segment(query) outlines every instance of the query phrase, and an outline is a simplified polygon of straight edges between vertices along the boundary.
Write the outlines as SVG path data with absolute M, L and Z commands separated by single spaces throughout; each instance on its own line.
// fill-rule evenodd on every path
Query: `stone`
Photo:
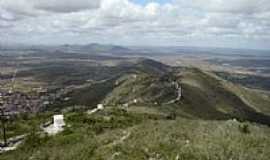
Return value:
M 98 104 L 97 107 L 98 110 L 103 110 L 104 108 L 103 104 Z
M 128 105 L 130 104 L 126 103 L 122 105 L 127 108 L 130 106 Z

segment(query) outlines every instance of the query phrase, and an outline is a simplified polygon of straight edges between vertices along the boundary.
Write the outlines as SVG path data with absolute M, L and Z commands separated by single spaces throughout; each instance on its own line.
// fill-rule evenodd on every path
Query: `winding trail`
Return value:
M 177 96 L 175 99 L 171 100 L 164 104 L 172 104 L 176 102 L 181 100 L 182 96 L 182 89 L 181 85 L 177 82 L 172 82 L 172 85 L 174 85 L 176 90 Z
M 127 139 L 130 137 L 131 133 L 132 132 L 127 131 L 123 131 L 123 133 L 124 135 L 118 139 L 114 141 L 113 142 L 108 144 L 108 145 L 105 146 L 107 147 L 112 147 L 122 143 Z M 114 159 L 122 153 L 120 152 L 116 152 L 111 156 L 110 160 L 113 160 Z
M 123 131 L 123 136 L 118 139 L 117 139 L 110 143 L 104 146 L 107 147 L 113 147 L 114 146 L 122 143 L 130 137 L 131 133 L 132 132 L 127 131 Z

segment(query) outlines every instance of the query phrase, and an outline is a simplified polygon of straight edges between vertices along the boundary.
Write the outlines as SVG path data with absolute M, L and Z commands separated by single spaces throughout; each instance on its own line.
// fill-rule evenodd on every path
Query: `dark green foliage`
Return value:
M 143 114 L 134 114 L 129 113 L 124 110 L 115 108 L 115 109 L 110 110 L 105 113 L 101 113 L 97 115 L 93 116 L 90 116 L 84 113 L 75 114 L 70 116 L 68 116 L 67 121 L 72 123 L 74 127 L 79 127 L 77 126 L 83 127 L 90 131 L 94 132 L 96 134 L 100 134 L 107 130 L 110 130 L 118 128 L 126 128 L 140 123 L 144 120 L 150 119 L 154 120 L 161 119 L 165 118 L 157 115 Z M 69 132 L 71 131 L 67 131 L 65 132 Z
M 239 124 L 239 130 L 241 133 L 248 134 L 250 133 L 249 125 L 246 123 L 243 123 Z
M 57 106 L 67 106 L 78 105 L 82 105 L 94 107 L 98 104 L 104 99 L 107 94 L 111 92 L 113 88 L 113 84 L 114 80 L 111 80 L 106 82 L 93 85 L 90 86 L 82 89 L 78 89 L 71 92 L 66 95 L 67 96 L 71 98 L 69 101 L 70 102 L 62 102 Z
M 173 112 L 171 113 L 165 117 L 167 118 L 165 119 L 171 120 L 175 120 L 177 116 L 177 114 Z
M 77 85 L 85 83 L 88 80 L 92 80 L 97 81 L 112 78 L 112 76 L 119 75 L 126 71 L 126 69 L 122 67 L 111 67 L 96 65 L 90 65 L 84 62 L 79 63 L 67 62 L 61 62 L 53 63 L 55 62 L 47 63 L 45 62 L 37 65 L 25 66 L 27 67 L 31 67 L 31 69 L 26 71 L 19 72 L 18 75 L 20 77 L 30 76 L 34 76 L 37 79 L 42 82 L 46 82 L 55 85 L 60 86 L 73 85 Z
M 266 90 L 270 90 L 270 78 L 268 77 L 259 76 L 244 74 L 235 74 L 224 72 L 215 72 L 215 74 L 226 80 L 230 81 L 237 84 L 240 84 L 247 87 L 253 88 Z
M 162 63 L 149 59 L 147 59 L 141 58 L 134 67 L 135 67 L 135 70 L 152 75 L 162 75 L 166 73 L 170 70 L 170 67 Z
M 270 116 L 268 116 L 263 113 L 258 112 L 252 107 L 244 101 L 235 93 L 230 90 L 219 80 L 197 69 L 193 69 L 195 70 L 186 72 L 183 76 L 183 95 L 184 97 L 182 103 L 181 109 L 197 118 L 210 119 L 222 120 L 223 119 L 230 119 L 234 117 L 242 120 L 255 122 L 270 125 Z
M 40 134 L 37 134 L 36 130 L 32 130 L 28 136 L 27 137 L 25 141 L 25 144 L 28 144 L 22 149 L 27 150 L 33 150 L 37 148 L 43 144 L 46 140 L 46 138 L 42 138 L 38 135 Z
M 31 115 L 29 113 L 26 117 L 26 114 L 19 115 L 9 120 L 8 120 L 6 125 L 7 127 L 6 132 L 7 130 L 7 136 L 8 138 L 20 135 L 26 134 L 31 132 L 35 132 L 32 130 L 35 129 L 35 131 L 39 131 L 36 129 L 39 129 L 39 125 L 44 123 L 50 120 L 51 114 L 52 113 L 41 113 L 43 114 Z M 1 137 L 0 137 L 1 140 L 3 138 Z
M 138 76 L 135 79 L 132 75 L 127 75 L 125 79 L 119 86 L 115 87 L 111 93 L 107 96 L 105 100 L 104 99 L 105 104 L 114 105 L 116 105 L 128 103 L 133 103 L 133 100 L 136 99 L 140 102 L 137 103 L 143 104 L 166 103 L 171 100 L 175 98 L 177 96 L 176 93 L 174 85 L 171 84 L 171 82 L 162 80 L 159 76 L 155 76 L 141 73 L 136 75 Z

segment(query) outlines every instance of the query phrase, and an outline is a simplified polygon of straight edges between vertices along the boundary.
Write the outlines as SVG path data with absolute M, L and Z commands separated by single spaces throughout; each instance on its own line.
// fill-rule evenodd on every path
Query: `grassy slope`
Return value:
M 242 74 L 238 74 L 223 72 L 214 72 L 215 74 L 216 75 L 220 77 L 233 83 L 242 85 L 249 88 L 265 90 L 270 90 L 270 78 L 268 77 L 258 76 L 254 75 Z
M 212 119 L 225 119 L 234 117 L 239 119 L 246 120 L 254 121 L 260 123 L 269 124 L 270 122 L 269 116 L 266 116 L 266 114 L 262 114 L 258 112 L 252 107 L 248 104 L 243 101 L 239 95 L 233 92 L 227 87 L 225 82 L 217 79 L 208 74 L 204 73 L 199 70 L 195 69 L 191 71 L 184 72 L 182 76 L 182 80 L 184 91 L 183 110 L 190 112 L 195 115 L 199 115 L 201 118 Z
M 238 95 L 241 99 L 252 107 L 258 112 L 264 113 L 265 114 L 270 115 L 270 97 L 269 93 L 264 92 L 257 90 L 246 88 L 245 88 L 241 86 L 229 83 L 226 83 L 226 86 L 233 92 Z
M 141 103 L 150 103 L 154 104 L 155 102 L 160 103 L 158 104 L 167 102 L 176 97 L 174 86 L 169 83 L 162 82 L 158 77 L 153 76 L 146 74 L 140 73 L 142 74 L 135 74 L 127 75 L 118 80 L 120 82 L 119 83 L 114 89 L 104 100 L 104 104 L 114 105 L 128 103 L 132 103 L 134 99 L 136 99 Z
M 177 156 L 180 159 L 237 159 L 265 159 L 269 158 L 269 152 L 267 148 L 269 148 L 269 137 L 266 135 L 269 134 L 269 130 L 265 128 L 264 129 L 254 126 L 250 127 L 253 133 L 245 135 L 238 130 L 239 124 L 230 121 L 226 122 L 193 121 L 181 119 L 177 119 L 176 121 L 153 121 L 128 129 L 131 133 L 130 139 L 127 139 L 124 143 L 113 146 L 105 147 L 100 149 L 98 154 L 106 159 L 115 153 L 119 153 L 116 159 L 148 159 L 152 158 L 157 159 L 176 159 Z
M 41 160 L 49 159 L 54 160 L 113 159 L 148 159 L 152 158 L 157 159 L 189 159 L 217 159 L 221 160 L 236 159 L 242 160 L 257 159 L 268 160 L 270 156 L 270 141 L 269 137 L 270 131 L 269 127 L 260 125 L 255 123 L 242 123 L 229 120 L 225 120 L 235 117 L 260 123 L 269 122 L 259 111 L 267 112 L 267 105 L 256 105 L 256 101 L 261 102 L 261 97 L 253 99 L 249 99 L 249 103 L 243 100 L 238 91 L 247 96 L 245 90 L 236 89 L 229 86 L 224 82 L 196 69 L 182 71 L 182 80 L 184 98 L 178 104 L 164 105 L 154 105 L 155 100 L 172 98 L 166 94 L 160 94 L 163 96 L 152 100 L 147 103 L 141 103 L 140 106 L 132 107 L 126 112 L 113 108 L 108 108 L 104 111 L 91 116 L 81 113 L 70 113 L 66 114 L 66 120 L 70 126 L 62 133 L 53 137 L 38 137 L 35 132 L 32 132 L 27 140 L 18 150 L 1 155 L 0 160 L 11 160 L 15 159 L 22 160 L 31 158 Z M 153 75 L 141 74 L 135 79 L 129 76 L 123 77 L 122 82 L 115 88 L 110 88 L 115 81 L 108 83 L 109 90 L 113 89 L 110 95 L 107 95 L 105 100 L 108 104 L 116 104 L 124 102 L 138 96 L 148 99 L 159 94 L 161 89 L 172 87 L 166 82 L 162 81 Z M 88 96 L 94 94 L 93 90 L 89 88 L 84 88 L 81 93 L 88 93 L 77 97 L 78 102 L 93 102 Z M 172 113 L 176 113 L 177 119 L 172 121 L 173 116 L 167 116 Z M 100 97 L 97 101 L 102 100 L 106 94 L 102 93 Z M 253 93 L 248 92 L 249 96 L 254 98 Z M 134 87 L 137 88 L 135 92 L 131 94 Z M 256 106 L 249 106 L 250 102 Z M 154 81 L 157 85 L 151 85 Z
M 16 151 L 5 153 L 0 156 L 0 160 L 11 160 L 15 159 L 20 160 L 33 159 L 44 160 L 48 159 L 53 160 L 87 160 L 91 159 L 95 160 L 102 159 L 137 160 L 144 159 L 175 159 L 177 156 L 180 159 L 196 159 L 200 160 L 213 159 L 226 160 L 230 159 L 253 160 L 257 159 L 264 160 L 268 160 L 270 155 L 270 141 L 269 137 L 270 131 L 269 127 L 245 123 L 245 124 L 232 121 L 215 121 L 191 120 L 180 118 L 173 120 L 164 119 L 164 117 L 161 113 L 151 112 L 142 112 L 143 106 L 138 113 L 136 110 L 128 112 L 108 108 L 104 111 L 90 116 L 80 113 L 70 113 L 66 115 L 66 120 L 71 127 L 67 128 L 63 133 L 52 137 L 45 137 L 41 138 L 34 134 L 31 134 L 24 144 Z M 148 110 L 149 106 L 145 106 Z M 247 126 L 245 130 L 243 126 Z
M 6 126 L 6 132 L 7 138 L 9 138 L 20 135 L 26 134 L 30 132 L 35 128 L 39 129 L 39 125 L 43 123 L 47 122 L 50 120 L 53 113 L 51 113 L 47 112 L 49 113 L 44 113 L 36 115 L 31 116 L 25 114 L 18 117 L 15 118 L 17 119 L 11 119 L 5 124 Z M 1 137 L 0 136 L 0 141 L 3 139 L 1 129 L 0 133 Z
M 218 75 L 210 73 L 207 73 L 214 77 L 221 80 L 221 81 L 226 88 L 238 96 L 240 99 L 251 107 L 258 112 L 264 113 L 265 114 L 270 115 L 270 95 L 268 91 L 266 91 L 255 89 L 247 88 L 243 86 L 236 83 L 230 82 L 230 81 L 225 79 L 221 79 Z
M 270 124 L 270 117 L 267 116 L 269 107 L 267 102 L 270 100 L 266 97 L 263 98 L 250 92 L 242 92 L 244 91 L 240 86 L 238 90 L 232 90 L 233 85 L 232 83 L 230 88 L 228 83 L 222 80 L 218 79 L 211 75 L 203 72 L 197 69 L 188 69 L 181 72 L 181 78 L 177 79 L 182 82 L 183 92 L 183 98 L 179 103 L 167 105 L 164 104 L 177 96 L 174 87 L 167 80 L 161 80 L 163 76 L 157 76 L 145 74 L 137 74 L 136 78 L 132 75 L 128 75 L 119 80 L 119 84 L 114 88 L 110 94 L 108 94 L 104 101 L 105 104 L 114 105 L 124 104 L 128 102 L 132 103 L 134 99 L 138 99 L 141 105 L 145 104 L 154 106 L 157 101 L 156 107 L 164 110 L 168 110 L 182 116 L 191 118 L 210 119 L 215 120 L 236 118 L 242 120 L 246 120 L 266 124 Z M 242 95 L 253 97 L 246 100 L 239 93 L 240 90 Z

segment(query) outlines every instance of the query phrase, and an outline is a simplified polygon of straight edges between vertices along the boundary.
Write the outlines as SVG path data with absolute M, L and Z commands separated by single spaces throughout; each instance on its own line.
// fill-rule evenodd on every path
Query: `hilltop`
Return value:
M 140 58 L 101 58 L 89 57 L 85 59 L 70 57 L 63 60 L 56 54 L 59 59 L 55 58 L 51 60 L 49 55 L 38 59 L 39 63 L 24 64 L 30 59 L 24 56 L 22 68 L 27 66 L 27 69 L 18 72 L 19 79 L 33 75 L 33 79 L 44 83 L 50 87 L 48 93 L 59 93 L 59 98 L 55 99 L 55 102 L 43 108 L 37 114 L 20 114 L 14 121 L 10 121 L 7 130 L 8 137 L 24 134 L 29 134 L 23 143 L 17 150 L 1 154 L 0 160 L 20 159 L 79 159 L 192 159 L 255 159 L 259 157 L 266 160 L 270 155 L 269 151 L 270 143 L 269 138 L 270 112 L 269 108 L 270 104 L 269 94 L 246 88 L 218 77 L 213 73 L 194 68 L 172 67 L 150 59 Z M 63 113 L 67 124 L 63 132 L 51 137 L 42 132 L 40 125 L 47 123 L 55 113 Z M 88 113 L 101 102 L 106 108 L 91 114 Z M 179 99 L 179 86 L 181 86 L 181 98 Z M 17 88 L 19 93 L 21 88 Z

